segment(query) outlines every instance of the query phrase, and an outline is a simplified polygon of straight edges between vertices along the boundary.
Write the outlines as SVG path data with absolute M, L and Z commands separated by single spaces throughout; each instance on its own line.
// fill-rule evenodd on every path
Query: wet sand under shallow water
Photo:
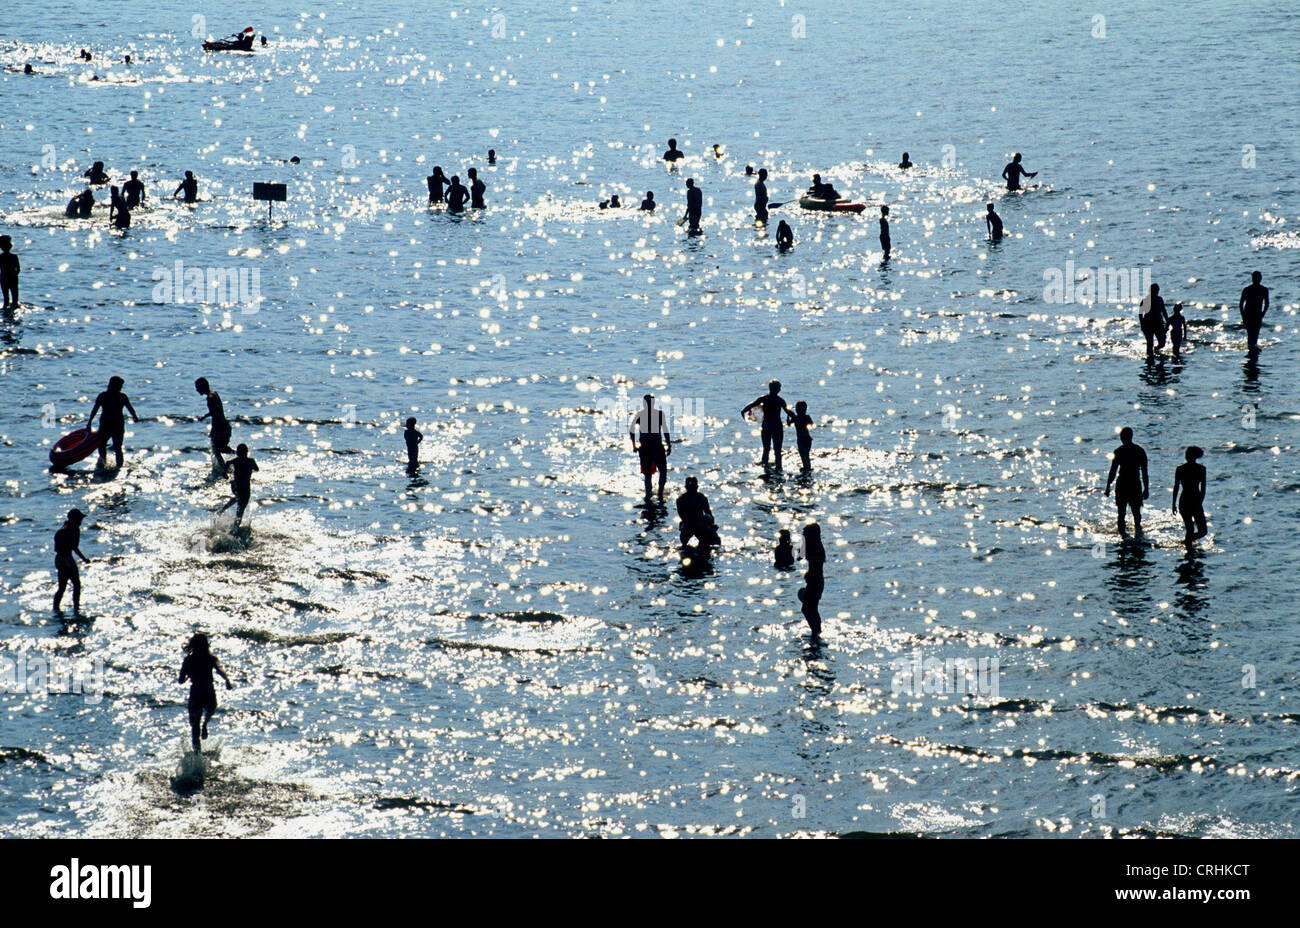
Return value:
M 1233 125 L 1243 138 L 1286 137 L 1286 63 L 1204 95 L 1205 68 L 1231 52 L 1211 29 L 1127 18 L 1143 42 L 1108 44 L 1118 70 L 1098 75 L 1062 10 L 1027 23 L 1020 56 L 1043 77 L 1032 100 L 1005 100 L 984 65 L 1001 45 L 976 22 L 955 51 L 933 25 L 881 14 L 891 47 L 942 52 L 943 76 L 912 53 L 871 65 L 910 94 L 870 99 L 870 118 L 810 128 L 796 115 L 846 82 L 847 38 L 773 52 L 756 31 L 790 26 L 755 13 L 739 51 L 711 43 L 734 28 L 684 8 L 674 29 L 603 10 L 609 35 L 646 37 L 603 52 L 542 12 L 511 51 L 464 45 L 471 68 L 433 63 L 417 22 L 381 39 L 362 14 L 329 8 L 324 30 L 371 40 L 337 47 L 298 33 L 244 62 L 196 60 L 184 41 L 154 39 L 137 88 L 5 82 L 60 137 L 81 139 L 110 102 L 137 119 L 59 154 L 55 177 L 0 168 L 0 220 L 23 259 L 25 306 L 0 343 L 0 368 L 17 417 L 0 421 L 3 650 L 104 658 L 104 701 L 6 694 L 3 827 L 14 834 L 567 834 L 1292 835 L 1297 634 L 1282 617 L 1294 599 L 1295 359 L 1293 201 L 1271 155 L 1243 173 L 1235 137 L 1219 164 L 1206 147 Z M 674 518 L 646 521 L 635 459 L 611 410 L 621 389 L 675 399 L 698 420 L 669 460 L 674 488 L 692 471 L 713 504 L 725 545 L 701 577 L 681 569 Z M 1184 363 L 1145 366 L 1134 312 L 1042 301 L 1045 269 L 1078 265 L 1145 267 L 1194 322 Z M 237 682 L 212 722 L 225 747 L 203 789 L 186 798 L 171 788 L 186 691 L 174 682 L 181 640 L 201 624 Z M 207 203 L 139 211 L 125 236 L 46 214 L 92 159 L 116 174 L 139 164 L 156 196 L 193 168 Z M 892 257 L 880 263 L 875 220 L 776 210 L 796 227 L 796 249 L 781 256 L 751 222 L 745 161 L 769 167 L 772 200 L 791 199 L 815 169 L 860 201 L 891 203 Z M 78 421 L 113 372 L 147 421 L 129 428 L 127 465 L 116 475 L 46 474 L 42 449 Z M 238 543 L 211 526 L 228 484 L 212 477 L 194 376 L 209 376 L 259 464 L 252 531 Z M 760 473 L 757 427 L 736 414 L 774 375 L 817 419 L 814 474 L 778 476 Z M 1132 424 L 1152 460 L 1147 546 L 1118 545 L 1102 484 L 1119 425 Z M 794 595 L 802 579 L 769 568 L 776 532 L 820 521 L 828 550 L 824 645 L 810 648 Z M 262 308 L 154 304 L 152 271 L 191 266 L 260 269 Z M 71 504 L 86 509 L 85 623 L 52 620 L 49 537 Z M 915 655 L 999 660 L 998 696 L 893 692 Z M 423 177 L 435 162 L 460 167 L 492 146 L 487 214 L 455 218 L 423 209 Z M 1205 447 L 1212 537 L 1187 554 L 1166 494 L 1185 444 Z M 1229 304 L 1257 266 L 1276 300 L 1257 367 L 1247 365 Z M 705 236 L 688 239 L 674 227 L 685 175 L 706 189 Z M 294 185 L 273 226 L 245 198 L 250 175 Z M 1042 187 L 1005 197 L 992 182 L 1014 144 Z M 400 422 L 413 414 L 426 435 L 418 477 L 405 475 Z M 662 202 L 656 217 L 591 208 L 612 191 L 628 202 L 648 189 Z M 0 165 L 36 162 L 36 131 L 0 136 Z M 994 200 L 1011 236 L 994 248 L 981 240 L 983 204 Z M 767 115 L 755 140 L 734 127 L 749 93 Z M 670 134 L 693 156 L 675 175 L 656 162 Z M 654 82 L 667 46 L 702 64 Z M 1181 51 L 1155 74 L 1134 46 Z M 1203 110 L 1167 107 L 1168 93 L 1206 98 Z M 727 161 L 697 158 L 712 141 L 727 143 Z M 903 147 L 919 165 L 905 176 L 891 169 Z M 511 132 L 541 105 L 554 117 Z M 386 131 L 416 110 L 425 124 Z M 60 428 L 40 427 L 50 402 Z

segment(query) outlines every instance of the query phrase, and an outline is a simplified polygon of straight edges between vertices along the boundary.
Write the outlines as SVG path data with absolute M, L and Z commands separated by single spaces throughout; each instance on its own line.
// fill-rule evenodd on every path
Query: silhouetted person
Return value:
M 89 218 L 95 201 L 93 193 L 88 186 L 82 193 L 75 195 L 70 201 L 65 211 L 65 215 L 69 218 Z
M 821 618 L 819 612 L 819 604 L 824 588 L 824 567 L 826 555 L 821 539 L 820 526 L 816 523 L 810 523 L 803 528 L 804 546 L 804 556 L 808 565 L 804 576 L 805 586 L 797 593 L 802 605 L 801 610 L 810 628 L 812 639 L 820 638 Z
M 614 209 L 621 208 L 621 202 L 618 195 L 614 194 L 607 200 L 600 203 L 600 208 L 605 209 Z
M 413 471 L 417 470 L 419 465 L 419 446 L 423 439 L 423 434 L 416 429 L 417 421 L 415 417 L 407 417 L 404 435 L 408 458 L 408 470 Z
M 725 155 L 720 145 L 715 143 L 712 147 L 713 154 L 716 159 L 721 160 Z
M 248 447 L 241 443 L 236 450 L 236 457 L 228 463 L 233 472 L 232 485 L 233 498 L 218 511 L 223 512 L 233 505 L 237 505 L 233 526 L 239 527 L 251 497 L 251 474 L 259 470 L 255 460 L 248 456 Z
M 146 197 L 146 188 L 143 182 L 139 180 L 137 171 L 133 170 L 129 173 L 131 178 L 122 185 L 122 193 L 128 209 L 133 210 L 144 204 Z
M 469 190 L 461 183 L 458 175 L 452 175 L 446 195 L 448 211 L 456 213 L 464 211 L 466 202 L 469 198 Z
M 29 62 L 24 64 L 24 74 L 31 75 L 35 73 L 34 69 L 31 63 Z
M 129 411 L 135 423 L 139 422 L 138 416 L 128 398 L 122 391 L 124 380 L 117 375 L 110 379 L 107 389 L 98 395 L 87 421 L 87 429 L 91 428 L 96 412 L 101 410 L 100 425 L 100 444 L 98 454 L 98 466 L 103 467 L 106 463 L 106 454 L 109 441 L 113 444 L 116 466 L 121 467 L 123 460 L 123 446 L 125 426 L 125 411 Z
M 1254 352 L 1258 349 L 1257 341 L 1264 317 L 1269 308 L 1269 290 L 1262 285 L 1262 273 L 1256 270 L 1252 275 L 1252 283 L 1243 289 L 1239 301 L 1239 310 L 1242 322 L 1247 331 L 1248 343 L 1248 350 Z
M 700 234 L 700 224 L 702 213 L 702 190 L 696 186 L 693 178 L 687 178 L 686 183 L 686 212 L 685 217 L 688 223 L 688 231 L 692 234 Z
M 808 407 L 806 401 L 798 401 L 795 406 L 795 413 L 792 422 L 796 431 L 796 443 L 804 472 L 811 470 L 810 452 L 813 440 L 810 430 L 814 421 L 807 411 Z
M 779 531 L 778 542 L 774 549 L 774 569 L 786 571 L 794 569 L 796 562 L 790 531 L 783 529 Z
M 128 66 L 132 65 L 132 60 L 131 55 L 127 54 L 124 57 L 124 64 Z
M 1133 442 L 1133 429 L 1126 427 L 1121 430 L 1121 444 L 1113 453 L 1106 486 L 1105 495 L 1110 496 L 1112 482 L 1115 484 L 1115 500 L 1118 511 L 1118 528 L 1121 536 L 1127 536 L 1125 519 L 1127 508 L 1132 510 L 1135 532 L 1141 532 L 1141 504 L 1149 495 L 1147 456 L 1144 450 Z
M 108 183 L 110 179 L 104 169 L 104 163 L 101 161 L 95 161 L 92 166 L 83 173 L 83 177 L 87 178 L 87 183 L 94 186 L 100 186 Z
M 0 294 L 3 298 L 3 309 L 7 311 L 17 309 L 19 305 L 19 277 L 21 270 L 20 262 L 18 256 L 12 252 L 12 238 L 8 235 L 0 235 Z
M 747 177 L 752 176 L 756 173 L 753 165 L 747 165 L 746 167 L 745 174 Z
M 442 204 L 445 200 L 445 189 L 449 181 L 440 166 L 435 166 L 432 173 L 426 178 L 429 194 L 429 205 Z
M 707 497 L 698 491 L 698 480 L 693 476 L 685 479 L 685 492 L 677 497 L 676 506 L 680 521 L 680 542 L 685 547 L 692 538 L 700 547 L 705 548 L 721 545 L 716 525 Z
M 478 176 L 476 168 L 468 168 L 467 175 L 470 180 L 471 208 L 477 209 L 481 209 L 485 208 L 484 195 L 486 189 L 486 185 Z
M 200 417 L 199 421 L 211 418 L 210 438 L 213 455 L 217 465 L 224 475 L 227 470 L 227 466 L 222 454 L 234 454 L 234 450 L 229 446 L 232 430 L 224 411 L 224 405 L 218 393 L 210 387 L 209 380 L 201 377 L 195 380 L 195 391 L 206 398 L 207 412 Z
M 676 139 L 668 139 L 668 148 L 663 155 L 663 159 L 671 165 L 677 161 L 685 157 L 684 153 L 677 148 L 677 143 Z
M 882 205 L 880 219 L 880 242 L 884 256 L 888 257 L 891 250 L 890 228 L 888 219 L 889 213 L 889 207 L 886 205 Z
M 1003 237 L 1003 224 L 1001 218 L 996 212 L 992 202 L 987 205 L 986 221 L 989 237 L 994 241 L 1000 241 Z
M 794 415 L 789 409 L 785 399 L 780 396 L 781 382 L 773 379 L 769 384 L 769 392 L 744 407 L 741 412 L 742 417 L 747 415 L 753 409 L 761 407 L 762 411 L 761 428 L 761 436 L 763 451 L 761 464 L 768 465 L 770 451 L 775 450 L 775 467 L 780 470 L 782 461 L 782 449 L 785 419 L 793 421 Z
M 74 613 L 80 613 L 81 582 L 78 567 L 74 555 L 81 557 L 82 561 L 87 564 L 91 562 L 80 550 L 80 528 L 85 515 L 78 509 L 69 510 L 65 523 L 54 535 L 55 562 L 58 584 L 53 603 L 54 610 L 59 611 L 64 593 L 68 585 L 72 587 L 73 607 Z
M 109 221 L 116 229 L 126 229 L 130 227 L 131 221 L 130 211 L 117 186 L 112 186 L 110 190 L 110 202 Z
M 794 236 L 791 228 L 785 220 L 780 220 L 778 224 L 776 239 L 777 248 L 781 251 L 788 251 L 794 247 Z
M 1176 361 L 1181 360 L 1181 346 L 1185 338 L 1186 326 L 1186 320 L 1182 313 L 1182 303 L 1176 303 L 1171 314 L 1168 318 L 1169 332 L 1172 350 L 1172 357 Z
M 1189 446 L 1185 452 L 1185 463 L 1176 468 L 1171 507 L 1173 511 L 1181 515 L 1185 526 L 1185 541 L 1189 543 L 1206 535 L 1208 531 L 1207 521 L 1203 509 L 1203 505 L 1206 489 L 1206 468 L 1197 462 L 1204 452 L 1197 446 Z M 1180 487 L 1182 491 L 1181 504 L 1179 498 Z
M 489 149 L 487 156 L 487 163 L 490 165 L 496 165 L 496 153 L 494 149 Z
M 768 193 L 766 185 L 767 169 L 759 169 L 758 178 L 754 186 L 754 206 L 757 222 L 764 223 L 768 220 Z
M 188 712 L 191 731 L 191 742 L 194 753 L 200 752 L 200 738 L 206 739 L 208 735 L 208 723 L 217 707 L 213 673 L 219 674 L 225 682 L 227 690 L 233 689 L 233 685 L 219 661 L 211 652 L 207 636 L 202 633 L 195 633 L 184 647 L 184 656 L 178 679 L 181 684 L 190 681 L 191 687 L 188 699 Z
M 909 153 L 905 151 L 902 156 L 902 158 L 898 166 L 902 170 L 908 170 L 913 166 L 913 162 L 910 162 Z
M 668 468 L 667 457 L 671 452 L 671 440 L 667 418 L 662 409 L 654 406 L 652 395 L 646 394 L 637 413 L 633 416 L 629 426 L 629 433 L 633 450 L 638 453 L 641 473 L 644 479 L 646 499 L 650 499 L 652 476 L 658 471 L 658 500 L 663 501 Z
M 184 203 L 193 203 L 197 201 L 198 185 L 197 180 L 191 171 L 186 170 L 184 177 L 171 196 L 174 198 L 179 194 L 183 194 L 182 199 Z
M 1001 176 L 1006 180 L 1008 192 L 1020 189 L 1020 183 L 1021 177 L 1031 178 L 1036 177 L 1037 172 L 1027 172 L 1021 164 L 1022 158 L 1021 153 L 1015 153 L 1012 161 L 1005 166 Z
M 657 205 L 654 199 L 653 191 L 647 191 L 645 197 L 640 205 L 639 210 L 653 212 Z
M 1141 329 L 1146 340 L 1147 360 L 1152 361 L 1158 348 L 1164 348 L 1169 324 L 1163 299 L 1159 294 L 1159 285 L 1152 283 L 1148 294 L 1142 301 L 1139 308 Z
M 92 55 L 87 50 L 83 48 L 80 52 L 78 56 L 81 60 L 90 61 L 92 60 Z
M 808 192 L 810 196 L 831 201 L 833 203 L 839 199 L 840 195 L 832 183 L 828 182 L 823 182 L 819 173 L 813 175 L 812 183 Z

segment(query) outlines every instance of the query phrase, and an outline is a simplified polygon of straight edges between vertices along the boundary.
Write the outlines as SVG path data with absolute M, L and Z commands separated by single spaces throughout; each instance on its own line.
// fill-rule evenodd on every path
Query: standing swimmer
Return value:
M 123 184 L 122 190 L 128 209 L 133 210 L 144 204 L 146 197 L 146 188 L 143 182 L 139 179 L 137 171 L 133 170 L 130 173 L 130 179 Z
M 471 208 L 477 209 L 481 209 L 485 208 L 484 195 L 486 189 L 486 185 L 478 176 L 476 168 L 468 168 L 467 175 L 470 180 Z
M 1125 426 L 1120 432 L 1121 444 L 1113 453 L 1104 495 L 1110 496 L 1112 482 L 1115 482 L 1115 499 L 1118 510 L 1118 529 L 1122 538 L 1127 536 L 1125 517 L 1127 508 L 1132 510 L 1135 533 L 1141 533 L 1141 504 L 1149 495 L 1149 485 L 1147 459 L 1144 449 L 1133 442 L 1133 430 Z
M 222 512 L 237 504 L 234 526 L 239 526 L 251 497 L 251 479 L 252 473 L 259 470 L 255 460 L 248 456 L 247 444 L 240 444 L 236 450 L 236 457 L 229 463 L 233 469 L 232 488 L 233 498 L 217 511 Z
M 1239 311 L 1243 324 L 1246 328 L 1248 337 L 1248 350 L 1253 353 L 1258 350 L 1257 341 L 1264 317 L 1269 308 L 1269 290 L 1262 285 L 1262 273 L 1256 270 L 1252 275 L 1252 283 L 1242 290 L 1239 301 Z
M 884 256 L 887 258 L 890 254 L 891 248 L 890 228 L 888 219 L 889 213 L 889 205 L 881 205 L 880 228 L 880 242 Z
M 184 177 L 172 195 L 173 198 L 183 193 L 183 202 L 188 203 L 192 203 L 197 202 L 198 183 L 192 172 L 187 170 Z
M 793 422 L 794 415 L 789 409 L 785 399 L 779 395 L 782 385 L 777 379 L 769 382 L 769 393 L 759 397 L 741 410 L 742 417 L 757 407 L 762 407 L 761 436 L 763 451 L 761 464 L 767 467 L 769 460 L 769 451 L 775 449 L 775 465 L 777 469 L 781 467 L 784 421 L 783 416 Z
M 123 463 L 123 446 L 125 426 L 124 409 L 131 413 L 134 422 L 138 423 L 139 419 L 127 396 L 121 391 L 125 381 L 117 375 L 110 379 L 107 390 L 98 394 L 85 428 L 90 429 L 96 412 L 102 410 L 100 421 L 101 441 L 99 448 L 97 467 L 106 466 L 106 454 L 109 441 L 113 443 L 116 465 L 119 469 Z
M 227 472 L 227 466 L 222 454 L 234 454 L 234 450 L 229 445 L 232 431 L 231 426 L 224 412 L 224 405 L 218 393 L 210 388 L 209 381 L 201 376 L 195 382 L 196 392 L 206 397 L 208 411 L 198 421 L 211 417 L 212 422 L 210 435 L 212 451 L 217 464 L 223 474 Z
M 687 178 L 686 183 L 686 213 L 684 218 L 689 222 L 688 233 L 693 234 L 701 234 L 700 224 L 702 212 L 702 190 L 696 186 L 693 178 Z
M 1172 314 L 1168 318 L 1169 331 L 1172 348 L 1172 356 L 1175 361 L 1181 360 L 1180 349 L 1185 336 L 1185 318 L 1182 314 L 1182 303 L 1176 303 Z
M 663 502 L 668 469 L 667 457 L 671 452 L 671 439 L 668 422 L 663 410 L 654 408 L 652 395 L 648 394 L 643 397 L 643 405 L 633 417 L 629 426 L 629 434 L 633 450 L 638 453 L 641 472 L 644 478 L 646 500 L 651 497 L 652 474 L 658 471 L 659 501 Z
M 1007 181 L 1007 191 L 1015 191 L 1020 189 L 1020 177 L 1036 178 L 1037 172 L 1026 172 L 1021 163 L 1022 155 L 1018 152 L 1013 155 L 1013 160 L 1005 166 L 1001 176 Z
M 1141 329 L 1145 337 L 1147 350 L 1147 361 L 1153 360 L 1156 351 L 1164 346 L 1169 323 L 1163 298 L 1159 296 L 1159 284 L 1151 283 L 1149 294 L 1143 300 L 1139 308 Z
M 675 165 L 675 162 L 685 157 L 684 153 L 677 148 L 677 142 L 675 138 L 668 139 L 668 149 L 663 155 L 663 160 L 667 162 L 671 165 Z
M 1189 446 L 1185 452 L 1185 463 L 1176 468 L 1171 507 L 1174 512 L 1181 515 L 1185 526 L 1185 542 L 1189 543 L 1206 535 L 1208 531 L 1207 520 L 1202 507 L 1206 490 L 1206 468 L 1197 462 L 1204 452 L 1199 446 Z M 1179 492 L 1181 486 L 1182 492 L 1181 506 L 1179 502 Z
M 899 170 L 907 170 L 913 167 L 913 162 L 910 162 L 909 153 L 905 151 L 902 155 L 902 158 L 898 166 Z
M 184 647 L 185 656 L 179 673 L 178 682 L 184 684 L 188 679 L 191 683 L 188 704 L 192 748 L 195 753 L 200 752 L 200 738 L 208 738 L 208 723 L 217 708 L 217 704 L 213 676 L 214 671 L 222 677 L 228 690 L 233 690 L 233 685 L 218 659 L 211 652 L 207 636 L 200 632 L 194 634 Z
M 72 585 L 73 607 L 74 613 L 80 614 L 81 581 L 78 567 L 73 555 L 80 556 L 83 562 L 89 564 L 90 560 L 80 550 L 80 527 L 85 516 L 79 509 L 75 508 L 68 512 L 66 521 L 54 535 L 55 563 L 59 583 L 52 603 L 56 612 L 60 611 L 61 601 L 68 583 Z
M 130 210 L 126 201 L 122 196 L 117 186 L 112 186 L 110 192 L 110 203 L 109 220 L 117 230 L 130 228 L 131 220 Z
M 818 608 L 824 589 L 824 567 L 826 555 L 821 539 L 820 525 L 814 522 L 805 526 L 803 530 L 805 557 L 808 565 L 804 578 L 806 587 L 798 591 L 798 597 L 802 604 L 801 610 L 810 628 L 812 640 L 820 639 L 821 619 Z
M 447 201 L 447 211 L 455 213 L 463 212 L 465 208 L 465 203 L 469 196 L 469 190 L 461 183 L 458 175 L 453 175 L 446 193 Z
M 707 497 L 698 491 L 698 479 L 692 476 L 685 479 L 685 492 L 677 497 L 676 506 L 680 521 L 680 541 L 683 547 L 693 538 L 702 549 L 722 545 Z
M 796 561 L 790 531 L 786 529 L 779 530 L 778 542 L 773 551 L 775 569 L 785 571 L 792 570 L 795 566 Z
M 766 223 L 768 219 L 768 193 L 766 185 L 768 171 L 764 168 L 759 170 L 757 180 L 754 186 L 754 193 L 755 197 L 754 206 L 757 222 Z
M 417 423 L 416 418 L 412 416 L 407 418 L 404 437 L 408 455 L 408 470 L 413 472 L 419 468 L 418 451 L 419 445 L 423 440 L 423 436 L 416 427 Z
M 0 293 L 3 297 L 3 310 L 17 310 L 19 304 L 19 276 L 21 268 L 18 256 L 12 252 L 12 238 L 8 235 L 0 235 Z
M 653 191 L 647 191 L 645 198 L 641 203 L 639 209 L 643 211 L 653 212 L 657 205 L 654 199 Z
M 101 160 L 93 163 L 92 167 L 83 172 L 83 177 L 86 177 L 88 184 L 98 186 L 108 184 L 110 179 L 104 169 L 104 164 Z
M 792 421 L 796 431 L 797 447 L 801 460 L 804 472 L 811 471 L 810 453 L 813 440 L 810 431 L 814 421 L 807 411 L 807 402 L 798 400 L 795 407 L 795 414 Z
M 449 181 L 440 166 L 435 166 L 432 173 L 427 177 L 426 181 L 429 193 L 429 206 L 443 203 L 445 198 L 445 189 Z
M 989 237 L 994 241 L 1000 241 L 1003 237 L 1003 224 L 1001 218 L 995 211 L 994 203 L 987 203 L 986 221 Z
M 776 237 L 776 243 L 778 250 L 783 252 L 788 251 L 794 247 L 794 236 L 791 228 L 785 220 L 780 220 L 778 225 Z

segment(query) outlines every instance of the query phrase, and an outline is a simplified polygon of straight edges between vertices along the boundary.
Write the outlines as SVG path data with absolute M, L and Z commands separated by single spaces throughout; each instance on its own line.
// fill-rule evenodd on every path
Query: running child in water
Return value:
M 201 632 L 193 635 L 184 647 L 185 656 L 179 674 L 178 683 L 191 682 L 188 704 L 192 748 L 195 753 L 200 752 L 200 739 L 208 738 L 208 722 L 217 708 L 217 703 L 213 675 L 214 671 L 224 679 L 227 690 L 233 689 L 233 685 L 219 661 L 211 652 L 207 636 Z
M 234 498 L 227 502 L 218 512 L 223 512 L 231 506 L 238 504 L 234 522 L 235 527 L 239 526 L 251 497 L 251 479 L 252 473 L 259 470 L 255 460 L 248 456 L 247 444 L 240 444 L 236 450 L 236 457 L 228 463 L 233 472 L 232 491 Z

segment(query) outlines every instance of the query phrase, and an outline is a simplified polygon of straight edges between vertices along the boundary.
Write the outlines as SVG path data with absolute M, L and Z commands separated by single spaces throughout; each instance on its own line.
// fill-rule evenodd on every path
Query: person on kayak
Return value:
M 902 158 L 898 166 L 902 170 L 908 170 L 913 166 L 913 162 L 910 162 L 909 153 L 905 151 L 902 155 Z
M 211 426 L 210 437 L 213 454 L 217 464 L 223 474 L 227 472 L 227 466 L 222 454 L 233 454 L 234 450 L 229 446 L 232 430 L 224 411 L 224 405 L 218 393 L 210 388 L 209 380 L 200 376 L 195 382 L 196 392 L 206 397 L 207 411 L 198 421 L 211 418 Z
M 83 177 L 87 178 L 87 183 L 91 185 L 103 185 L 108 184 L 110 179 L 104 169 L 104 163 L 101 161 L 95 161 L 92 166 L 83 173 Z
M 812 183 L 807 195 L 815 198 L 828 200 L 833 203 L 840 199 L 840 195 L 832 183 L 828 182 L 823 183 L 819 173 L 814 173 Z
M 479 177 L 476 168 L 470 167 L 467 172 L 470 183 L 469 188 L 471 196 L 471 208 L 477 209 L 481 209 L 485 208 L 484 195 L 486 189 L 486 185 Z
M 641 472 L 644 479 L 646 500 L 650 500 L 652 477 L 655 472 L 659 473 L 658 486 L 659 502 L 663 502 L 668 468 L 667 459 L 672 447 L 667 418 L 662 408 L 655 408 L 652 395 L 648 394 L 643 397 L 643 404 L 630 422 L 629 434 L 633 450 L 638 454 Z
M 255 460 L 248 456 L 247 444 L 240 444 L 236 450 L 236 457 L 229 463 L 233 470 L 232 487 L 233 498 L 217 511 L 222 513 L 233 505 L 237 505 L 234 524 L 237 528 L 240 524 L 251 497 L 251 479 L 252 473 L 259 470 Z
M 195 753 L 200 752 L 200 737 L 206 739 L 208 735 L 208 724 L 217 707 L 213 672 L 219 674 L 225 682 L 227 690 L 233 689 L 233 685 L 218 659 L 210 651 L 208 636 L 200 632 L 193 635 L 184 647 L 184 657 L 178 678 L 178 683 L 192 682 L 187 706 L 190 723 L 192 748 Z
M 133 210 L 143 205 L 146 198 L 146 189 L 144 183 L 138 179 L 138 171 L 132 170 L 130 174 L 130 179 L 123 184 L 122 191 L 128 209 Z
M 776 243 L 778 250 L 783 252 L 788 251 L 794 247 L 794 236 L 791 228 L 785 220 L 780 220 L 778 226 L 776 236 Z
M 19 276 L 21 268 L 18 256 L 12 252 L 12 238 L 8 235 L 0 235 L 0 293 L 3 297 L 3 309 L 7 311 L 16 310 L 19 305 Z
M 671 165 L 677 161 L 685 157 L 684 153 L 677 148 L 677 142 L 675 138 L 668 139 L 668 149 L 663 155 L 663 160 L 667 162 Z
M 702 190 L 696 186 L 693 178 L 687 178 L 686 183 L 686 213 L 684 218 L 688 221 L 688 233 L 693 234 L 701 234 L 700 224 L 702 213 Z
M 98 454 L 98 467 L 106 466 L 106 454 L 109 441 L 113 444 L 116 466 L 120 468 L 123 463 L 123 446 L 125 426 L 125 410 L 130 412 L 134 422 L 138 423 L 139 419 L 127 396 L 121 391 L 125 381 L 121 377 L 115 376 L 110 379 L 107 390 L 98 394 L 85 428 L 90 429 L 96 413 L 102 410 L 99 430 L 101 434 L 101 441 Z
M 1007 181 L 1007 191 L 1020 190 L 1020 177 L 1035 178 L 1038 172 L 1026 172 L 1021 163 L 1022 155 L 1018 152 L 1013 155 L 1013 160 L 1005 166 L 1001 176 Z
M 765 181 L 768 173 L 766 169 L 759 169 L 758 178 L 754 186 L 754 206 L 757 222 L 765 224 L 768 219 L 768 194 Z
M 427 183 L 429 194 L 429 206 L 445 202 L 445 189 L 449 181 L 440 166 L 435 166 L 432 173 L 427 178 Z
M 891 249 L 890 227 L 888 218 L 889 214 L 889 205 L 881 205 L 880 228 L 880 242 L 885 258 L 889 256 Z
M 1127 508 L 1132 510 L 1135 532 L 1141 532 L 1141 504 L 1149 495 L 1149 485 L 1147 459 L 1144 449 L 1133 442 L 1133 430 L 1125 426 L 1120 432 L 1121 444 L 1113 453 L 1104 495 L 1110 496 L 1112 482 L 1115 484 L 1115 500 L 1118 511 L 1118 530 L 1121 537 L 1127 537 L 1125 518 Z
M 642 211 L 654 212 L 657 205 L 654 199 L 653 191 L 647 191 L 645 198 L 641 203 L 639 209 Z
M 1257 342 L 1264 317 L 1269 308 L 1269 289 L 1262 285 L 1262 272 L 1253 271 L 1250 284 L 1242 290 L 1239 300 L 1239 313 L 1243 324 L 1247 331 L 1249 352 L 1256 352 L 1258 348 Z
M 1003 226 L 1001 218 L 995 211 L 994 203 L 987 203 L 986 221 L 989 237 L 994 241 L 1000 241 L 1003 237 Z
M 110 203 L 109 220 L 115 228 L 124 230 L 130 227 L 131 220 L 130 211 L 125 200 L 122 196 L 118 187 L 114 185 L 110 191 Z
M 198 186 L 197 181 L 192 172 L 187 170 L 184 177 L 172 195 L 173 199 L 183 192 L 183 202 L 188 203 L 193 203 L 197 201 L 197 196 Z
M 469 197 L 469 190 L 461 183 L 458 175 L 452 175 L 446 195 L 448 211 L 458 213 L 464 211 L 466 201 Z
M 795 418 L 784 398 L 779 395 L 782 385 L 777 379 L 769 382 L 769 393 L 759 397 L 741 410 L 742 417 L 747 416 L 750 411 L 758 407 L 762 407 L 761 436 L 763 451 L 761 464 L 766 467 L 769 462 L 769 451 L 775 451 L 775 467 L 780 470 L 782 463 L 783 430 L 786 418 L 793 422 Z
M 54 535 L 55 562 L 58 584 L 53 603 L 54 611 L 60 611 L 62 598 L 67 587 L 71 583 L 74 613 L 80 614 L 81 584 L 78 567 L 73 555 L 80 557 L 84 563 L 90 564 L 90 560 L 80 550 L 80 527 L 85 516 L 79 509 L 75 508 L 68 512 L 66 521 Z

